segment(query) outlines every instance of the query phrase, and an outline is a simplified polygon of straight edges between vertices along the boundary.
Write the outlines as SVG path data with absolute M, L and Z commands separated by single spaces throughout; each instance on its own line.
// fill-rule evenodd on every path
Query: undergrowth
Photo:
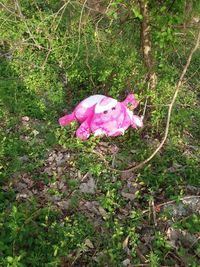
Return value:
M 190 249 L 179 243 L 175 247 L 170 243 L 164 228 L 166 217 L 158 219 L 158 225 L 152 218 L 150 203 L 159 203 L 172 200 L 176 203 L 187 194 L 187 185 L 199 188 L 199 133 L 200 115 L 198 111 L 199 103 L 199 78 L 196 71 L 199 64 L 200 52 L 196 53 L 187 75 L 187 81 L 181 91 L 173 111 L 167 143 L 151 162 L 138 172 L 121 174 L 108 170 L 102 160 L 93 151 L 102 145 L 109 145 L 119 148 L 116 155 L 104 151 L 105 159 L 116 168 L 123 169 L 147 158 L 159 143 L 163 134 L 166 122 L 167 106 L 170 102 L 181 70 L 194 37 L 188 31 L 189 45 L 186 50 L 180 43 L 182 39 L 168 28 L 183 22 L 183 18 L 179 7 L 175 5 L 180 15 L 157 16 L 152 21 L 154 32 L 151 36 L 155 42 L 155 56 L 157 63 L 158 83 L 155 91 L 149 92 L 145 81 L 145 70 L 139 48 L 139 25 L 141 18 L 138 10 L 131 7 L 132 12 L 124 27 L 120 26 L 118 8 L 122 8 L 121 1 L 114 1 L 107 13 L 107 17 L 98 22 L 99 18 L 86 12 L 81 1 L 65 3 L 61 10 L 61 3 L 54 1 L 43 2 L 39 1 L 16 1 L 16 10 L 11 6 L 10 1 L 5 1 L 0 11 L 0 17 L 3 29 L 0 44 L 0 103 L 1 107 L 0 136 L 0 173 L 1 177 L 0 206 L 0 266 L 18 267 L 31 266 L 123 266 L 124 260 L 128 259 L 134 264 L 148 264 L 153 267 L 165 265 L 170 266 L 199 266 L 200 247 L 198 242 Z M 129 130 L 122 137 L 97 139 L 93 137 L 84 142 L 74 138 L 76 123 L 61 129 L 57 119 L 63 114 L 71 111 L 76 104 L 89 95 L 97 93 L 106 94 L 122 100 L 129 91 L 134 91 L 140 101 L 140 107 L 136 112 L 142 115 L 146 98 L 148 99 L 143 129 L 137 131 Z M 62 198 L 70 202 L 66 209 L 45 200 L 36 193 L 20 199 L 17 187 L 23 177 L 29 178 L 40 193 L 42 187 L 47 186 L 51 197 Z M 51 176 L 44 172 L 44 166 L 51 150 L 64 150 L 75 156 L 68 162 L 69 169 L 59 177 L 55 171 Z M 182 218 L 174 223 L 174 228 L 185 230 L 194 234 L 199 234 L 199 215 L 194 214 L 187 218 Z M 95 194 L 79 192 L 81 181 L 73 174 L 74 169 L 82 178 L 88 173 L 93 177 L 96 187 Z M 98 214 L 92 215 L 81 208 L 83 204 L 89 202 L 98 206 Z M 50 186 L 61 180 L 67 187 L 64 193 Z M 153 6 L 151 15 L 158 11 Z M 131 185 L 135 190 L 129 192 Z M 138 251 L 142 251 L 142 257 Z

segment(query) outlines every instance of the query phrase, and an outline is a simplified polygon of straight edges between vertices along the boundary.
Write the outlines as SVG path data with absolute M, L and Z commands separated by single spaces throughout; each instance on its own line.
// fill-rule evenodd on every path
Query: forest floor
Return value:
M 177 266 L 200 266 L 200 221 L 199 150 L 198 135 L 186 130 L 178 140 L 176 136 L 170 135 L 166 144 L 152 162 L 137 172 L 125 172 L 121 174 L 108 170 L 97 153 L 101 153 L 115 168 L 122 168 L 144 159 L 159 143 L 159 136 L 155 138 L 150 137 L 145 128 L 139 131 L 129 130 L 125 136 L 116 138 L 93 139 L 84 142 L 77 140 L 74 136 L 75 124 L 61 130 L 57 123 L 57 118 L 48 121 L 44 121 L 25 115 L 15 114 L 18 116 L 11 116 L 8 121 L 1 122 L 3 130 L 2 137 L 3 164 L 0 169 L 3 176 L 1 191 L 1 234 L 0 249 L 2 266 Z
M 190 54 L 195 43 L 196 33 L 200 23 L 199 14 L 200 7 L 197 1 L 16 1 L 7 0 L 0 4 L 1 37 L 0 44 L 0 267 L 143 267 L 200 267 L 200 93 L 199 71 L 200 67 L 200 50 L 195 50 L 173 107 L 168 136 L 164 145 L 150 162 L 136 171 L 112 171 L 107 165 L 119 170 L 123 170 L 144 161 L 152 154 L 162 141 L 164 135 L 167 118 L 167 111 Z M 138 130 L 128 129 L 123 136 L 112 138 L 96 138 L 92 135 L 86 142 L 75 138 L 76 122 L 64 128 L 59 127 L 58 118 L 71 111 L 80 101 L 92 94 L 106 94 L 121 101 L 132 90 L 140 102 L 139 107 L 134 111 L 141 116 L 147 99 L 147 108 L 144 120 L 144 127 Z M 156 88 L 152 89 L 147 85 L 148 73 L 155 71 L 157 78 Z M 149 11 L 150 21 L 141 14 L 138 2 L 143 2 Z M 142 40 L 141 25 L 148 40 L 149 30 L 153 49 Z M 148 70 L 144 61 L 146 52 L 149 56 L 151 50 L 154 57 Z M 155 60 L 155 68 L 150 68 Z M 145 46 L 146 50 L 141 49 L 141 44 Z

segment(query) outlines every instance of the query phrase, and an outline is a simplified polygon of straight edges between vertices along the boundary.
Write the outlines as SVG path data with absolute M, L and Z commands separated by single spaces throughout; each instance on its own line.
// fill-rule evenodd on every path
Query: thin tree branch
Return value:
M 128 169 L 129 171 L 133 171 L 138 169 L 142 167 L 152 159 L 158 152 L 163 146 L 168 136 L 169 128 L 171 117 L 172 109 L 174 105 L 176 99 L 181 86 L 182 86 L 184 82 L 183 81 L 184 78 L 189 66 L 190 65 L 193 54 L 195 53 L 198 48 L 200 44 L 200 28 L 198 34 L 194 48 L 192 49 L 187 60 L 187 62 L 184 68 L 177 84 L 176 89 L 171 102 L 169 106 L 166 125 L 164 136 L 163 139 L 160 144 L 154 152 L 145 160 L 139 164 Z M 127 171 L 126 169 L 125 171 Z
M 23 14 L 21 9 L 20 4 L 18 1 L 19 0 L 15 0 L 15 3 L 17 7 L 19 14 L 19 15 L 21 19 L 24 23 L 27 29 L 27 31 L 30 37 L 34 42 L 34 43 L 40 51 L 41 47 L 41 45 L 36 41 L 33 35 L 30 30 L 25 18 Z
M 189 55 L 185 66 L 182 72 L 178 82 L 175 88 L 176 88 L 171 102 L 169 105 L 167 117 L 167 120 L 165 129 L 164 136 L 160 144 L 155 150 L 148 158 L 137 165 L 133 166 L 130 167 L 124 170 L 115 169 L 111 167 L 110 166 L 104 156 L 99 153 L 95 152 L 104 162 L 109 169 L 113 171 L 121 172 L 121 173 L 129 171 L 133 171 L 137 170 L 141 168 L 145 165 L 160 151 L 167 139 L 169 130 L 170 123 L 172 110 L 176 99 L 180 89 L 184 82 L 183 80 L 191 62 L 192 57 L 198 48 L 200 44 L 200 30 L 199 28 L 195 45 L 191 51 Z
M 85 0 L 82 7 L 79 21 L 78 32 L 78 44 L 77 51 L 73 59 L 72 60 L 72 61 L 68 67 L 65 69 L 68 69 L 73 65 L 77 58 L 79 54 L 80 49 L 81 37 L 81 26 L 83 14 L 85 7 L 86 4 L 88 0 Z

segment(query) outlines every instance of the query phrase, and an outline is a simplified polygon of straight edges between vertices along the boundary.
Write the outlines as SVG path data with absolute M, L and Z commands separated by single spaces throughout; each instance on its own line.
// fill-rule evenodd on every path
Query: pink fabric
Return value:
M 128 105 L 132 104 L 133 108 L 137 107 L 138 103 L 133 94 L 129 94 L 126 99 L 122 102 L 118 102 L 114 99 L 106 96 L 101 95 L 97 95 L 91 96 L 85 99 L 79 103 L 72 113 L 63 117 L 59 118 L 59 123 L 61 126 L 65 126 L 69 124 L 73 121 L 77 121 L 81 123 L 80 127 L 77 129 L 76 134 L 77 137 L 83 140 L 87 139 L 92 132 L 96 136 L 100 136 L 104 135 L 109 136 L 114 136 L 123 135 L 126 129 L 130 126 L 134 128 L 142 127 L 143 125 L 142 118 L 138 116 L 134 115 L 132 111 L 128 109 Z

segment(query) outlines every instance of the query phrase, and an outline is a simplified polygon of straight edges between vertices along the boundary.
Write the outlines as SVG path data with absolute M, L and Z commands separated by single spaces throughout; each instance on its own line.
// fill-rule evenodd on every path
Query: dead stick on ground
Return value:
M 121 172 L 121 173 L 129 171 L 134 171 L 141 168 L 146 164 L 158 153 L 165 143 L 168 136 L 169 128 L 171 117 L 172 109 L 174 105 L 176 99 L 179 92 L 180 88 L 184 83 L 183 79 L 184 79 L 186 73 L 191 62 L 192 57 L 198 48 L 200 43 L 200 29 L 199 29 L 195 45 L 193 49 L 191 51 L 187 60 L 187 62 L 183 70 L 178 82 L 176 86 L 176 89 L 171 102 L 169 105 L 167 117 L 167 120 L 165 129 L 164 136 L 160 144 L 152 154 L 145 160 L 137 165 L 133 166 L 130 167 L 124 170 L 121 170 L 110 167 L 110 166 L 106 160 L 103 155 L 94 151 L 94 153 L 98 155 L 104 162 L 109 169 L 113 171 Z
M 163 202 L 165 203 L 158 204 L 154 207 L 157 209 L 159 209 L 166 206 L 173 205 L 176 203 L 176 200 L 170 200 L 172 201 Z M 183 202 L 183 201 L 187 200 L 200 198 L 200 196 L 192 195 L 190 196 L 186 196 L 182 198 L 178 199 Z M 143 210 L 142 213 L 143 214 L 149 213 L 149 209 L 145 209 L 147 210 Z
M 154 225 L 157 226 L 156 214 L 154 200 L 153 198 L 150 203 L 151 205 L 152 212 Z
M 147 260 L 138 248 L 136 248 L 136 253 L 137 255 L 140 259 L 142 263 L 145 263 Z
M 175 204 L 173 203 L 176 203 L 176 200 L 172 200 L 172 201 L 165 202 L 157 205 L 159 208 L 163 206 Z M 182 201 L 194 198 L 197 199 L 195 198 L 200 198 L 200 196 L 192 195 L 190 196 L 186 196 L 182 198 L 178 199 L 181 201 Z

